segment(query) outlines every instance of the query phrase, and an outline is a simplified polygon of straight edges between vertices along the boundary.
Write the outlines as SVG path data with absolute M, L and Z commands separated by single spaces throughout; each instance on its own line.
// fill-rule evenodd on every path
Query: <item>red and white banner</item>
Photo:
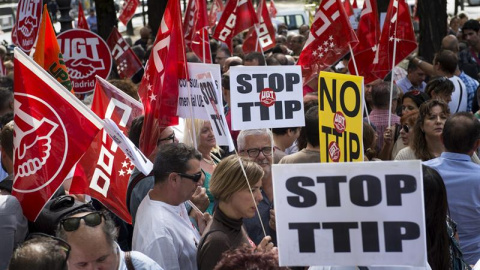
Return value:
M 70 78 L 73 84 L 73 87 L 76 94 L 82 94 L 93 91 L 95 87 L 96 75 L 102 78 L 106 79 L 111 71 L 112 59 L 110 51 L 107 45 L 100 36 L 90 31 L 82 29 L 74 29 L 60 33 L 57 38 L 60 49 L 63 54 L 64 60 L 67 67 Z
M 208 18 L 209 24 L 210 27 L 214 27 L 216 25 L 217 19 L 217 14 L 221 14 L 224 10 L 224 8 L 222 0 L 214 0 L 211 6 L 211 8 L 208 14 Z
M 189 48 L 193 38 L 194 32 L 194 25 L 196 21 L 199 19 L 195 16 L 198 15 L 197 11 L 198 7 L 196 4 L 197 0 L 189 0 L 186 8 L 185 13 L 183 24 L 183 30 L 186 48 L 187 47 Z
M 114 60 L 116 64 L 118 73 L 121 78 L 130 78 L 136 74 L 143 67 L 141 62 L 131 48 L 118 31 L 116 27 L 114 27 L 107 40 L 107 43 L 112 54 Z
M 244 53 L 248 53 L 254 51 L 260 52 L 268 50 L 275 46 L 275 34 L 276 32 L 271 20 L 268 9 L 267 10 L 266 0 L 261 0 L 257 8 L 257 16 L 259 23 L 256 27 L 250 28 L 249 32 L 242 46 Z
M 206 1 L 202 0 L 191 0 L 196 2 L 195 7 L 195 16 L 196 20 L 194 22 L 193 29 L 193 33 L 192 40 L 190 44 L 190 47 L 195 54 L 200 58 L 201 62 L 209 64 L 213 63 L 211 55 L 209 38 L 208 31 L 208 19 L 207 14 Z
M 38 30 L 40 25 L 42 12 L 42 0 L 19 0 L 16 18 L 16 22 L 14 28 L 12 31 L 12 42 L 26 53 L 29 53 L 35 42 L 37 35 Z
M 89 27 L 88 23 L 85 16 L 82 4 L 79 1 L 78 10 L 78 14 L 77 27 L 80 29 L 90 30 Z
M 114 213 L 125 221 L 131 224 L 131 217 L 126 206 L 126 195 L 129 178 L 135 167 L 118 146 L 107 134 L 105 130 L 99 132 L 83 157 L 77 164 L 70 191 L 73 194 L 87 194 L 98 200 Z M 102 119 L 112 119 L 125 135 L 128 131 L 132 120 L 141 115 L 143 108 L 140 102 L 135 100 L 103 79 L 97 77 L 96 85 L 92 105 L 92 111 Z
M 145 116 L 144 123 L 140 140 L 140 148 L 147 157 L 156 148 L 157 140 L 159 137 L 161 128 L 178 124 L 177 108 L 178 104 L 179 88 L 179 80 L 188 78 L 187 62 L 185 52 L 184 37 L 182 28 L 180 2 L 178 1 L 168 1 L 164 15 L 147 64 L 145 68 L 145 72 L 139 87 L 138 92 L 144 106 Z
M 245 30 L 249 29 L 249 28 L 254 26 L 258 21 L 252 2 L 248 0 L 229 0 L 221 17 L 217 25 L 213 38 L 225 43 L 229 47 L 230 51 L 233 51 L 232 45 L 232 41 L 233 37 Z
M 139 0 L 125 0 L 120 12 L 120 14 L 118 18 L 120 22 L 121 22 L 125 25 L 127 25 L 128 21 L 130 21 L 135 14 L 136 8 L 137 8 L 139 4 Z
M 392 0 L 389 6 L 383 27 L 378 50 L 373 63 L 374 64 L 373 71 L 379 78 L 383 78 L 392 70 L 393 66 L 399 63 L 417 48 L 416 40 L 408 5 L 404 0 Z
M 349 45 L 353 48 L 359 42 L 351 26 L 342 4 L 340 0 L 323 0 L 316 13 L 310 30 L 310 34 L 301 53 L 297 64 L 302 66 L 303 82 L 305 84 L 309 82 L 317 74 L 321 71 L 333 65 L 345 55 L 349 52 Z
M 15 127 L 14 140 L 14 181 L 12 194 L 20 201 L 25 216 L 31 221 L 35 220 L 45 204 L 61 185 L 75 164 L 84 154 L 103 125 L 103 121 L 99 118 L 56 80 L 30 58 L 18 49 L 15 49 L 14 78 L 15 89 L 14 100 Z
M 269 11 L 269 13 L 272 18 L 276 18 L 277 10 L 275 4 L 273 0 L 270 0 L 270 4 L 268 9 Z

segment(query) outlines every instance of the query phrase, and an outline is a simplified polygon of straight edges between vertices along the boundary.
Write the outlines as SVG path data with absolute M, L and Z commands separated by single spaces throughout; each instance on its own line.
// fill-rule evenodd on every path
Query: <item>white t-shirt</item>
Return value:
M 162 268 L 170 270 L 182 269 L 197 269 L 196 252 L 200 236 L 198 232 L 193 226 L 189 219 L 187 211 L 183 203 L 177 206 L 170 205 L 160 201 L 151 200 L 148 193 L 141 203 L 137 211 L 132 243 L 133 250 L 139 251 L 156 261 Z
M 466 86 L 458 76 L 454 76 L 448 79 L 454 84 L 455 88 L 453 93 L 452 94 L 452 99 L 449 103 L 450 113 L 453 114 L 459 112 L 465 112 L 467 111 L 468 99 L 468 92 Z

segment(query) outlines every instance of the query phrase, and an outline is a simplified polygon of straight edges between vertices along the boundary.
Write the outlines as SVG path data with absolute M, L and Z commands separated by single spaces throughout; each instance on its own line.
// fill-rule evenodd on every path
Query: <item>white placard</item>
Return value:
M 189 118 L 208 120 L 209 118 L 205 110 L 201 90 L 198 83 L 196 78 L 198 74 L 207 72 L 211 72 L 218 90 L 217 95 L 223 105 L 223 98 L 221 88 L 221 80 L 220 65 L 216 64 L 188 63 L 188 69 L 190 81 L 183 80 L 179 80 L 180 87 L 179 88 L 179 97 L 177 111 L 178 116 L 186 119 Z M 188 97 L 188 91 L 187 82 L 190 87 L 191 95 L 191 101 L 193 105 L 192 109 L 193 111 L 193 117 L 191 116 L 191 112 L 189 107 L 190 101 Z
M 280 266 L 305 266 L 312 265 L 335 266 L 353 266 L 357 265 L 372 266 L 390 266 L 397 265 L 425 267 L 427 259 L 426 252 L 423 189 L 421 162 L 417 160 L 398 162 L 328 163 L 314 164 L 291 164 L 273 165 L 274 202 L 276 213 L 277 238 L 279 251 Z
M 144 175 L 148 175 L 153 169 L 153 165 L 151 161 L 145 157 L 141 151 L 133 144 L 129 138 L 125 136 L 121 130 L 118 127 L 115 122 L 108 118 L 103 121 L 105 122 L 104 129 L 112 139 L 122 150 L 125 154 L 134 164 L 137 169 L 141 171 Z
M 242 66 L 235 66 L 230 68 L 230 84 L 232 127 L 233 130 L 264 128 L 297 127 L 304 126 L 303 91 L 301 70 L 300 66 L 250 66 L 246 67 Z
M 209 72 L 197 74 L 198 85 L 199 84 L 204 101 L 204 106 L 205 108 L 215 135 L 216 141 L 218 145 L 225 145 L 229 147 L 229 151 L 235 151 L 234 145 L 226 120 L 223 109 L 222 102 L 216 94 L 218 91 L 215 85 L 212 74 Z

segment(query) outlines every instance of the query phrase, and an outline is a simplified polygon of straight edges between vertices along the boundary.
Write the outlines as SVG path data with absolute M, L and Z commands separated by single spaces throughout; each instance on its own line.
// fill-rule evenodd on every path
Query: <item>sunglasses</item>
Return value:
M 173 132 L 172 134 L 167 137 L 162 139 L 158 139 L 157 144 L 158 146 L 161 142 L 166 141 L 172 140 L 172 144 L 175 140 L 175 133 Z
M 181 173 L 175 172 L 177 174 L 182 177 L 187 178 L 191 180 L 196 183 L 201 179 L 202 175 L 203 172 L 200 172 L 192 175 L 192 174 Z M 170 172 L 166 174 L 172 173 Z
M 77 230 L 79 228 L 80 222 L 83 219 L 85 222 L 85 224 L 91 227 L 94 227 L 98 225 L 102 222 L 102 217 L 105 218 L 102 212 L 94 212 L 81 217 L 69 217 L 64 219 L 60 221 L 61 226 L 65 229 L 64 230 L 69 232 Z
M 405 133 L 408 133 L 410 128 L 408 125 L 402 125 L 402 129 L 403 129 Z
M 46 241 L 41 238 L 45 238 L 49 239 L 55 243 L 59 248 L 65 252 L 65 264 L 68 259 L 71 248 L 71 247 L 67 242 L 62 239 L 46 234 L 42 233 L 32 233 L 27 236 L 26 241 L 33 239 L 37 239 Z

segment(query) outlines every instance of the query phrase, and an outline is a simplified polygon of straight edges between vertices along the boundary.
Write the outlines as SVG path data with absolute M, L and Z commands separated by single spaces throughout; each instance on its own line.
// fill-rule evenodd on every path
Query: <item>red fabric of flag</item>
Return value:
M 358 0 L 354 0 L 352 6 L 353 9 L 357 9 L 358 8 L 357 1 Z
M 81 29 L 90 30 L 84 14 L 83 8 L 81 3 L 79 3 L 78 8 L 78 18 L 77 27 Z
M 360 20 L 357 31 L 357 35 L 359 42 L 357 46 L 353 50 L 354 57 L 350 59 L 348 66 L 350 73 L 365 77 L 364 78 L 364 83 L 367 84 L 379 78 L 372 72 L 373 66 L 373 60 L 374 60 L 380 36 L 380 28 L 377 9 L 376 0 L 365 0 L 363 10 L 362 9 Z M 357 74 L 353 61 L 354 59 L 357 66 L 358 74 Z
M 333 65 L 345 55 L 349 52 L 349 43 L 352 48 L 359 42 L 351 26 L 342 4 L 340 0 L 324 0 L 321 3 L 315 15 L 313 23 L 310 30 L 310 34 L 301 53 L 297 64 L 302 66 L 303 82 L 305 84 L 309 82 L 317 74 L 321 71 Z
M 192 40 L 190 44 L 191 49 L 200 59 L 204 63 L 212 63 L 212 59 L 210 49 L 210 45 L 208 31 L 208 19 L 206 5 L 206 1 L 202 0 L 190 0 L 195 2 L 195 19 L 193 25 L 193 33 Z
M 186 66 L 186 60 L 184 38 L 182 27 L 180 5 L 180 1 L 168 1 L 166 9 L 163 17 L 147 64 L 145 68 L 145 72 L 139 87 L 139 95 L 144 106 L 145 116 L 142 132 L 140 138 L 140 148 L 145 156 L 149 156 L 156 147 L 157 141 L 160 134 L 160 128 L 178 124 L 177 108 L 179 92 L 179 79 L 184 79 L 188 78 L 188 72 Z
M 142 64 L 134 52 L 118 31 L 115 26 L 107 39 L 107 44 L 112 54 L 114 60 L 116 64 L 118 73 L 121 78 L 131 78 L 142 68 Z
M 126 196 L 129 177 L 132 173 L 135 167 L 123 152 L 104 131 L 99 132 L 85 154 L 77 164 L 70 189 L 70 194 L 87 194 L 98 200 L 110 210 L 125 221 L 131 224 L 131 217 L 126 205 Z M 125 135 L 130 127 L 132 120 L 142 115 L 142 104 L 101 78 L 97 76 L 94 95 L 92 103 L 92 111 L 103 119 L 107 118 L 113 120 Z
M 125 0 L 121 10 L 118 18 L 120 22 L 121 22 L 125 25 L 132 19 L 135 14 L 136 9 L 139 3 L 139 0 Z
M 183 31 L 185 40 L 185 44 L 188 49 L 193 38 L 194 30 L 194 24 L 196 19 L 197 19 L 195 15 L 197 7 L 196 4 L 196 0 L 189 0 L 186 8 L 185 13 L 183 24 Z
M 18 199 L 22 207 L 24 215 L 31 221 L 35 220 L 45 204 L 53 195 L 63 182 L 73 167 L 84 154 L 99 131 L 103 126 L 103 122 L 89 109 L 29 57 L 16 47 L 14 65 L 14 82 L 15 86 L 14 101 L 14 181 L 12 194 Z
M 266 4 L 266 0 L 261 0 L 257 9 L 257 16 L 259 23 L 257 27 L 250 28 L 249 32 L 242 46 L 244 53 L 247 53 L 255 51 L 259 52 L 269 50 L 275 46 L 275 29 L 272 23 Z M 260 36 L 258 39 L 257 31 Z
M 345 11 L 348 17 L 352 16 L 353 15 L 354 15 L 353 9 L 351 5 L 350 0 L 344 0 L 344 3 L 343 3 Z
M 268 9 L 271 17 L 274 18 L 276 18 L 277 12 L 277 10 L 275 4 L 273 0 L 270 0 L 270 4 Z
M 230 51 L 233 51 L 232 45 L 232 41 L 233 37 L 245 30 L 246 30 L 258 23 L 257 17 L 253 6 L 250 0 L 229 0 L 221 17 L 218 23 L 213 37 L 218 40 L 225 43 L 229 47 Z
M 380 78 L 384 78 L 391 70 L 393 65 L 396 65 L 400 62 L 416 49 L 417 45 L 408 5 L 406 4 L 405 0 L 392 0 L 389 6 L 387 14 L 380 39 L 379 46 L 374 62 L 373 72 Z M 396 50 L 394 53 L 394 45 L 396 42 Z
M 208 14 L 208 18 L 209 24 L 210 27 L 214 27 L 216 25 L 217 21 L 217 13 L 222 13 L 224 10 L 224 8 L 222 0 L 214 0 L 211 6 L 211 8 Z

